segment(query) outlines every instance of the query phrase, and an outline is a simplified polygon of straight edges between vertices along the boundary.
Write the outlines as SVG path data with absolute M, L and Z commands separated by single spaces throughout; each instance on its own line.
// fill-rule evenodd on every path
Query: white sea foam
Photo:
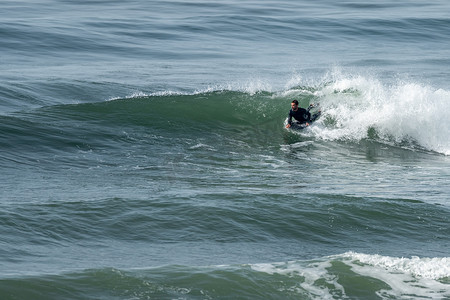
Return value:
M 324 126 L 319 127 L 320 131 L 315 133 L 322 138 L 330 140 L 344 139 L 359 140 L 368 137 L 369 129 L 374 129 L 380 138 L 398 143 L 409 142 L 429 150 L 450 155 L 450 91 L 436 89 L 426 85 L 418 83 L 399 81 L 391 85 L 387 85 L 374 78 L 359 76 L 340 76 L 317 91 L 315 95 L 321 98 L 323 117 L 319 120 Z
M 340 283 L 342 268 L 334 266 L 338 262 L 348 265 L 355 276 L 355 285 L 360 281 L 356 277 L 373 278 L 383 282 L 390 288 L 377 290 L 376 294 L 383 299 L 420 299 L 424 298 L 439 299 L 447 299 L 450 295 L 450 286 L 447 281 L 450 276 L 450 258 L 446 257 L 438 258 L 421 258 L 417 257 L 403 258 L 349 252 L 339 255 L 335 255 L 312 261 L 294 261 L 283 263 L 254 264 L 250 266 L 253 270 L 266 273 L 283 275 L 298 279 L 298 285 L 289 289 L 294 290 L 298 288 L 299 293 L 308 293 L 310 297 L 317 299 L 335 299 L 337 295 L 346 299 L 349 287 Z M 344 275 L 347 279 L 349 275 L 346 270 Z
M 217 151 L 217 149 L 216 149 L 212 146 L 206 144 L 200 143 L 198 143 L 194 145 L 190 147 L 189 146 L 189 150 L 197 150 L 199 149 L 211 151 Z
M 274 274 L 279 274 L 289 276 L 297 276 L 299 279 L 299 287 L 290 287 L 289 290 L 293 290 L 299 293 L 307 292 L 312 299 L 334 299 L 333 294 L 336 294 L 336 291 L 342 295 L 345 295 L 345 291 L 343 286 L 339 284 L 337 280 L 338 278 L 335 274 L 331 274 L 327 269 L 331 267 L 331 263 L 328 259 L 322 261 L 314 261 L 310 262 L 304 261 L 293 261 L 285 263 L 261 264 L 257 264 L 251 265 L 251 268 L 256 271 L 263 272 L 273 275 Z M 315 283 L 320 280 L 326 281 L 326 285 L 320 285 Z M 333 292 L 329 290 L 333 286 Z
M 372 255 L 350 252 L 338 256 L 344 259 L 345 263 L 351 266 L 352 271 L 363 276 L 368 276 L 383 281 L 389 285 L 391 289 L 378 291 L 378 294 L 384 298 L 411 299 L 419 298 L 446 299 L 450 296 L 450 284 L 441 282 L 440 279 L 450 278 L 450 258 L 446 257 L 438 258 L 421 258 L 417 257 L 407 258 L 401 258 L 377 255 Z
M 450 277 L 450 257 L 430 258 L 418 258 L 420 257 L 403 258 L 391 257 L 387 256 L 363 254 L 353 252 L 349 252 L 340 256 L 353 261 L 358 261 L 366 265 L 370 265 L 379 268 L 383 268 L 392 272 L 399 271 L 403 273 L 418 277 L 433 279 L 438 279 Z
M 148 93 L 141 91 L 137 91 L 123 97 L 113 97 L 108 99 L 107 101 L 111 101 L 123 99 L 131 99 L 149 97 L 159 97 L 170 96 L 189 95 L 193 95 L 216 91 L 212 88 L 208 88 L 204 90 L 200 90 L 188 93 L 179 91 L 167 90 L 160 91 Z

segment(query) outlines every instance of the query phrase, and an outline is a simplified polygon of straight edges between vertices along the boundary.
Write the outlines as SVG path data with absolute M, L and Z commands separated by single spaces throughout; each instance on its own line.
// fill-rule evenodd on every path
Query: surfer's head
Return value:
M 299 103 L 297 100 L 293 100 L 291 103 L 291 107 L 293 110 L 297 110 Z

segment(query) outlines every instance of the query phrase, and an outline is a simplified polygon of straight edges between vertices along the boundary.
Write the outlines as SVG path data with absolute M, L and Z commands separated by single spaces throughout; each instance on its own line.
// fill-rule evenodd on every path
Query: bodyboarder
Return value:
M 288 125 L 287 123 L 286 128 L 290 128 L 292 124 L 292 117 L 296 120 L 298 124 L 303 124 L 307 126 L 309 126 L 309 122 L 311 122 L 311 115 L 309 111 L 303 108 L 299 107 L 299 103 L 296 99 L 291 102 L 291 108 L 289 112 L 288 121 Z

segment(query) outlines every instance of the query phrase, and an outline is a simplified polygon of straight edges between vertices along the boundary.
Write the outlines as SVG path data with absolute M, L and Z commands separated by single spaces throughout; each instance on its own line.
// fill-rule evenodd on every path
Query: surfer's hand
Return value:
M 306 122 L 306 126 L 309 126 L 311 124 L 307 123 Z
M 291 126 L 292 125 L 288 124 L 287 123 L 286 128 L 290 128 Z

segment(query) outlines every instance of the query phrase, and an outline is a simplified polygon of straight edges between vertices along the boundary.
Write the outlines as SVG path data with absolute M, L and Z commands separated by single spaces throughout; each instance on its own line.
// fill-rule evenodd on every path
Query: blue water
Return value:
M 371 3 L 364 1 L 129 1 L 1 1 L 0 6 L 0 271 L 0 299 L 450 299 L 450 186 L 450 30 L 450 4 L 446 1 L 404 1 Z M 310 127 L 298 132 L 284 128 L 291 100 L 298 99 L 302 107 L 318 102 L 322 117 Z

